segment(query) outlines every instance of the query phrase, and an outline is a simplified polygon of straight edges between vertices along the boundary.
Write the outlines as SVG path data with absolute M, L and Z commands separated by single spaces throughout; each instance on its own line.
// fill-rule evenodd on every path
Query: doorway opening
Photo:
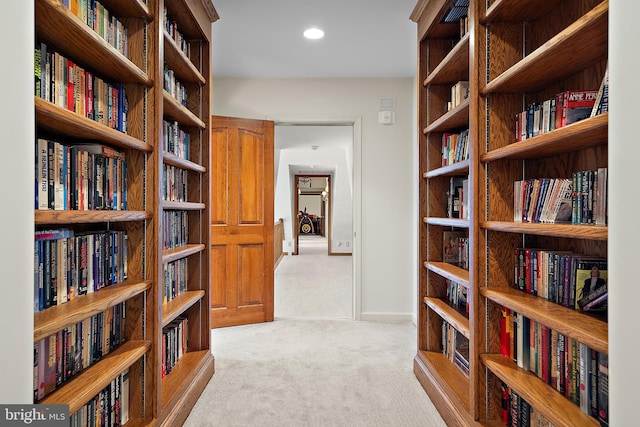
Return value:
M 297 214 L 295 219 L 297 223 L 294 227 L 295 242 L 293 255 L 297 255 L 301 252 L 300 238 L 307 242 L 307 248 L 317 249 L 319 246 L 326 245 L 326 254 L 330 255 L 331 242 L 330 238 L 331 222 L 331 175 L 295 175 L 294 181 L 296 184 L 294 202 L 294 209 Z

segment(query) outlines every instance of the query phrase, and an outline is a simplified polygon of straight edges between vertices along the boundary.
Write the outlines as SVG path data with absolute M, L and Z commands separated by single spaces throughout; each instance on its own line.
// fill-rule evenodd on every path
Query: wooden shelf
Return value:
M 162 312 L 162 327 L 166 326 L 178 316 L 185 312 L 190 307 L 199 301 L 205 296 L 205 292 L 201 290 L 197 291 L 188 291 L 178 296 L 171 301 L 163 305 Z
M 514 65 L 480 89 L 480 94 L 484 96 L 495 93 L 535 92 L 553 83 L 558 82 L 607 56 L 608 6 L 608 0 L 606 0 L 579 19 Z M 568 55 L 567 52 L 579 50 L 581 55 Z
M 187 244 L 176 248 L 167 250 L 163 250 L 162 259 L 162 263 L 164 264 L 180 259 L 185 258 L 195 253 L 202 252 L 205 248 L 205 244 Z
M 577 310 L 571 309 L 541 298 L 533 296 L 521 291 L 510 288 L 498 289 L 480 288 L 480 295 L 500 305 L 505 306 L 531 319 L 539 322 L 558 332 L 574 338 L 601 353 L 608 354 L 608 323 L 587 315 Z
M 164 35 L 165 60 L 169 68 L 175 72 L 176 79 L 184 83 L 188 82 L 201 84 L 202 85 L 206 83 L 206 81 L 204 77 L 191 61 L 182 51 L 177 44 L 165 30 Z
M 430 225 L 436 225 L 450 227 L 464 228 L 468 229 L 470 225 L 469 219 L 444 218 L 436 217 L 428 217 L 423 219 L 423 223 Z
M 484 354 L 479 357 L 483 364 L 500 379 L 508 384 L 520 396 L 542 414 L 556 427 L 564 426 L 569 427 L 578 426 L 598 426 L 599 424 L 595 418 L 581 412 L 579 406 L 570 402 L 561 394 L 553 388 L 543 382 L 533 374 L 520 368 L 511 360 L 501 355 L 495 354 Z
M 40 38 L 64 55 L 76 60 L 81 66 L 86 67 L 103 78 L 114 80 L 121 83 L 134 83 L 151 87 L 153 83 L 150 77 L 116 49 L 110 45 L 76 16 L 59 1 L 53 0 L 35 0 L 35 18 L 36 32 Z
M 206 173 L 206 168 L 198 164 L 177 156 L 171 153 L 165 152 L 163 154 L 163 161 L 165 164 L 175 166 L 180 168 L 194 171 L 200 173 Z
M 468 127 L 469 119 L 469 103 L 467 99 L 464 102 L 442 116 L 426 127 L 423 131 L 424 134 L 459 129 Z
M 68 137 L 94 141 L 108 144 L 123 149 L 133 149 L 145 152 L 150 152 L 154 149 L 151 145 L 131 136 L 106 126 L 56 105 L 39 97 L 34 97 L 36 123 L 38 128 Z
M 454 84 L 460 81 L 466 81 L 469 77 L 469 42 L 470 36 L 468 32 L 449 53 L 442 61 L 429 75 L 424 81 L 423 86 L 443 84 Z
M 141 221 L 151 218 L 151 213 L 144 211 L 94 211 L 58 210 L 35 210 L 34 215 L 35 225 L 45 225 L 49 224 L 54 225 L 108 222 L 112 223 L 119 222 L 126 222 Z
M 445 278 L 455 281 L 464 286 L 469 288 L 470 284 L 469 277 L 469 271 L 445 262 L 430 262 L 428 261 L 424 263 L 425 268 L 436 273 Z
M 122 283 L 111 285 L 87 295 L 79 296 L 69 302 L 34 313 L 34 342 L 44 338 L 74 324 L 106 310 L 137 295 L 150 289 L 152 284 L 148 281 L 136 281 L 132 279 L 128 279 Z
M 206 206 L 204 203 L 186 202 L 178 202 L 162 201 L 164 211 L 165 210 L 204 210 Z
M 437 352 L 420 351 L 416 356 L 427 369 L 429 374 L 433 379 L 439 388 L 444 390 L 445 394 L 455 401 L 455 406 L 462 407 L 469 413 L 469 380 L 444 354 Z
M 607 240 L 608 232 L 608 227 L 604 226 L 575 225 L 567 224 L 550 224 L 524 223 L 496 221 L 479 221 L 480 228 L 493 231 L 498 231 L 512 233 L 519 233 L 535 235 L 542 235 L 558 237 L 564 237 L 576 239 L 601 240 Z
M 470 160 L 467 159 L 445 166 L 423 173 L 423 178 L 429 179 L 444 176 L 448 177 L 464 175 L 468 175 L 469 172 Z
M 68 404 L 70 415 L 81 408 L 92 399 L 118 375 L 142 358 L 151 348 L 151 341 L 128 341 L 93 365 L 86 369 L 76 377 L 68 382 L 51 394 L 37 403 L 44 404 Z
M 486 163 L 501 159 L 513 159 L 542 158 L 567 152 L 582 150 L 586 148 L 607 144 L 608 132 L 608 112 L 592 118 L 588 118 L 550 132 L 491 151 L 480 156 L 480 161 Z
M 204 371 L 209 364 L 213 370 L 213 358 L 211 353 L 207 350 L 189 352 L 184 355 L 173 368 L 170 374 L 166 375 L 162 380 L 162 405 L 163 411 L 168 409 L 174 405 L 179 400 L 180 396 L 188 387 L 200 371 Z
M 124 17 L 131 18 L 141 18 L 150 21 L 154 18 L 152 14 L 143 0 L 102 0 L 101 2 L 108 10 L 117 11 L 117 16 L 124 18 Z
M 165 117 L 177 121 L 180 125 L 188 127 L 196 127 L 204 129 L 206 126 L 204 122 L 193 113 L 180 103 L 165 90 L 163 90 L 163 105 Z
M 459 332 L 468 339 L 470 338 L 470 334 L 469 319 L 442 299 L 436 298 L 425 297 L 424 301 L 427 306 L 455 328 Z
M 491 6 L 487 8 L 485 16 L 481 17 L 481 22 L 484 24 L 501 21 L 504 22 L 514 22 L 534 20 L 546 14 L 558 6 L 552 2 L 545 2 L 541 3 L 535 0 L 495 0 Z

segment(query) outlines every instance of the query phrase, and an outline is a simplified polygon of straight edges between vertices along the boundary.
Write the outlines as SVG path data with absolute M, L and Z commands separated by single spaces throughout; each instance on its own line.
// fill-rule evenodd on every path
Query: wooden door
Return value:
M 212 259 L 211 302 L 211 328 L 273 321 L 274 249 L 274 123 L 269 121 L 212 116 L 212 145 L 211 177 L 212 199 L 211 254 Z

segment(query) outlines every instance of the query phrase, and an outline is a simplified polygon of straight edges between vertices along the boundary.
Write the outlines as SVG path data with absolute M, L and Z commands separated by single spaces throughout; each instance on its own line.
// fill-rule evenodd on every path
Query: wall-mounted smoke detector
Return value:
M 313 150 L 317 150 L 321 147 L 318 145 L 312 145 L 311 148 Z

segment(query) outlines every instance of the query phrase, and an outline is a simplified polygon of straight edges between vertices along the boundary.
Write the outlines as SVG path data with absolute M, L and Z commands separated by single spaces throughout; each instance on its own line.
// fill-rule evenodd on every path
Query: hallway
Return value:
M 280 262 L 275 270 L 274 289 L 274 318 L 339 319 L 352 319 L 353 293 L 352 256 L 327 256 L 327 238 L 316 235 L 300 235 L 298 256 L 285 256 Z

